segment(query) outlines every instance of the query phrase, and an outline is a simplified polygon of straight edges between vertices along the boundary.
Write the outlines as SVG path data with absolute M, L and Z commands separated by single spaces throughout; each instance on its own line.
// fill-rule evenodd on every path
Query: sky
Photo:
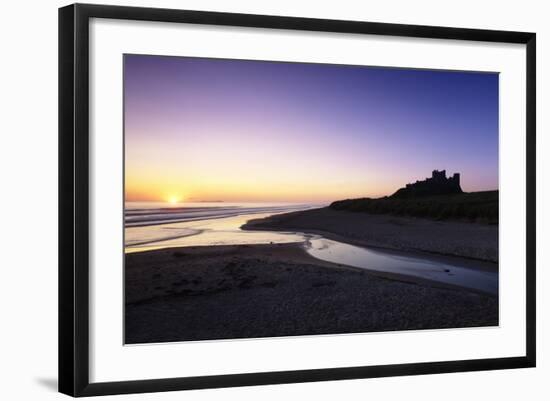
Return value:
M 467 192 L 498 189 L 498 74 L 319 64 L 136 55 L 124 55 L 124 72 L 125 201 L 329 202 L 340 199 L 390 195 L 405 184 L 430 176 L 433 169 L 446 169 L 448 175 L 460 172 L 462 189 Z

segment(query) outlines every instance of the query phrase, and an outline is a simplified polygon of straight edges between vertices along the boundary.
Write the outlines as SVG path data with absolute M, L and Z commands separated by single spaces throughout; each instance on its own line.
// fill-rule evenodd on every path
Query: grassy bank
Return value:
M 333 202 L 329 207 L 334 210 L 341 210 L 355 212 L 365 212 L 373 214 L 386 214 L 426 218 L 437 220 L 449 220 L 468 221 L 489 224 L 498 224 L 499 209 L 498 202 L 499 195 L 498 191 L 484 191 L 458 194 L 430 196 L 406 199 L 387 197 L 374 199 L 370 198 L 349 199 Z

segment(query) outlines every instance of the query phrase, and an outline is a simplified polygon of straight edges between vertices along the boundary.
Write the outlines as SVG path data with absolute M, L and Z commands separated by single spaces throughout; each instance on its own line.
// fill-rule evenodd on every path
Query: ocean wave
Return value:
M 214 219 L 230 217 L 246 214 L 269 213 L 278 213 L 295 211 L 308 209 L 319 206 L 305 204 L 298 204 L 294 205 L 256 206 L 226 206 L 198 207 L 183 207 L 161 208 L 134 208 L 125 210 L 125 227 L 134 227 L 192 221 Z

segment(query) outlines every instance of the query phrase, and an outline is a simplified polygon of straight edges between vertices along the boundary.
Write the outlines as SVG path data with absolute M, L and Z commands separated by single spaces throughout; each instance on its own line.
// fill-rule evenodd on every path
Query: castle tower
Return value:
M 460 184 L 460 174 L 458 173 L 454 173 L 452 179 L 455 183 L 455 184 L 459 186 Z
M 447 179 L 446 176 L 446 170 L 439 171 L 437 170 L 433 170 L 432 173 L 432 179 L 438 181 L 443 181 Z

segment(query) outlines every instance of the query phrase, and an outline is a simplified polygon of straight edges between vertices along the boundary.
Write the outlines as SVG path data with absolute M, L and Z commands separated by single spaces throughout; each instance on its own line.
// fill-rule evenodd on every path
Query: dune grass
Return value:
M 499 191 L 484 191 L 458 194 L 429 196 L 405 199 L 400 199 L 391 197 L 348 199 L 333 202 L 329 207 L 335 210 L 342 210 L 356 212 L 365 212 L 373 214 L 388 214 L 426 218 L 437 220 L 454 220 L 474 222 L 489 224 L 498 224 L 499 212 Z

